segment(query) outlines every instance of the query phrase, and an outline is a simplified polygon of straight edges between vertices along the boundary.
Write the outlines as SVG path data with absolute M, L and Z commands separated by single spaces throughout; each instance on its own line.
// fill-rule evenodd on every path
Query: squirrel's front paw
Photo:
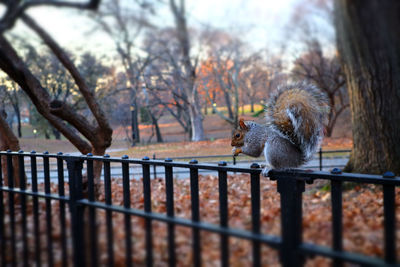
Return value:
M 232 150 L 233 157 L 234 156 L 236 156 L 240 154 L 241 152 L 242 154 L 242 149 L 239 147 L 234 147 Z
M 262 176 L 267 177 L 268 177 L 268 174 L 271 169 L 272 168 L 268 168 L 270 167 L 264 165 L 264 169 L 262 171 Z

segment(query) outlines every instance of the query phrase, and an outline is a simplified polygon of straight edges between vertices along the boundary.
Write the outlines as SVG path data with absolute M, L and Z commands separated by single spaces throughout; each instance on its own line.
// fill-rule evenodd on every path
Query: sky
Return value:
M 257 49 L 274 46 L 280 40 L 285 37 L 285 27 L 295 7 L 298 0 L 224 0 L 204 0 L 200 1 L 192 0 L 187 0 L 188 25 L 191 27 L 210 27 L 222 29 L 241 35 L 252 46 Z M 111 54 L 114 47 L 112 41 L 108 36 L 98 31 L 93 33 L 94 23 L 82 12 L 78 12 L 72 9 L 62 8 L 37 7 L 29 10 L 29 14 L 53 36 L 62 46 L 72 50 L 89 50 L 95 53 L 100 53 Z M 167 5 L 165 7 L 158 10 L 158 24 L 172 26 L 173 22 L 172 16 Z M 13 31 L 29 35 L 28 31 L 19 22 Z

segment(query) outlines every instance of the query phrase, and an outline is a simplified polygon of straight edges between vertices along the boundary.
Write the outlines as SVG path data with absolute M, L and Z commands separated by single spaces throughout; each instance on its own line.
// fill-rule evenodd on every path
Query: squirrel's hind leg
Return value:
M 263 169 L 262 174 L 263 177 L 268 177 L 268 174 L 272 167 L 270 164 L 268 156 L 268 143 L 267 141 L 264 145 L 264 147 L 263 151 L 266 162 L 266 163 L 261 165 Z
M 299 148 L 292 144 L 288 139 L 277 136 L 272 136 L 266 143 L 264 149 L 264 154 L 267 162 L 274 168 L 278 169 L 282 169 L 295 168 L 299 166 L 303 163 L 303 157 L 301 152 Z

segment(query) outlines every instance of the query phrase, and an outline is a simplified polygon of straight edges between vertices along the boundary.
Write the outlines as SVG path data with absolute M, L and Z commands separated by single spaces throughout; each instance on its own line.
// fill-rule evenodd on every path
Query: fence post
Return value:
M 83 231 L 84 227 L 83 211 L 84 207 L 80 204 L 76 202 L 83 199 L 82 186 L 82 176 L 83 160 L 78 158 L 68 157 L 67 160 L 68 175 L 69 181 L 69 186 L 70 196 L 69 203 L 71 214 L 71 221 L 73 256 L 74 266 L 85 266 L 85 257 L 84 253 L 85 249 L 84 244 L 84 235 Z
M 383 185 L 383 195 L 384 217 L 384 241 L 385 257 L 385 261 L 390 264 L 396 264 L 396 209 L 395 186 L 391 185 Z M 383 174 L 383 178 L 395 178 L 394 173 L 390 172 L 386 172 Z
M 251 202 L 252 224 L 252 231 L 256 234 L 260 234 L 260 196 L 260 173 L 251 173 L 250 177 L 251 189 Z M 252 253 L 253 257 L 253 266 L 256 267 L 261 266 L 261 245 L 259 241 L 253 241 L 253 249 Z M 254 163 L 249 168 L 256 169 L 260 168 L 260 164 Z
M 283 267 L 303 266 L 304 260 L 302 256 L 298 254 L 298 247 L 302 241 L 302 194 L 305 189 L 305 182 L 301 180 L 298 180 L 292 177 L 281 177 L 277 177 L 278 192 L 280 193 L 281 203 L 281 224 L 282 246 L 280 252 L 280 259 Z
M 157 167 L 155 163 L 153 166 L 153 174 L 155 180 L 157 177 L 156 167 Z M 156 155 L 157 154 L 153 153 L 153 160 L 156 160 Z

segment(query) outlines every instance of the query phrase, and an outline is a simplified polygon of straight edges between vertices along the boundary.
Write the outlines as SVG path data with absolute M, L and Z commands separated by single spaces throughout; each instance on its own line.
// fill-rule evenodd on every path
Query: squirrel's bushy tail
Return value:
M 318 88 L 311 84 L 303 82 L 301 83 L 294 83 L 281 86 L 278 89 L 270 98 L 266 107 L 266 112 L 267 124 L 276 132 L 283 137 L 287 138 L 301 150 L 305 160 L 309 159 L 316 151 L 323 137 L 323 124 L 329 112 L 329 107 L 327 97 Z

